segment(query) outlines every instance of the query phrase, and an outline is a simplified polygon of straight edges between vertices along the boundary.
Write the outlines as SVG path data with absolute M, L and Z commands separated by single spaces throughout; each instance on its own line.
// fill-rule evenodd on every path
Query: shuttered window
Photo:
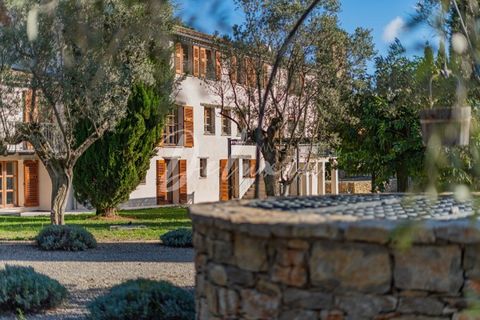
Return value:
M 163 129 L 163 144 L 161 145 L 177 145 L 179 139 L 178 135 L 179 119 L 178 112 L 178 108 L 176 108 L 170 112 L 165 118 L 165 121 Z
M 219 197 L 220 201 L 225 201 L 229 200 L 229 194 L 228 173 L 228 160 L 226 159 L 221 159 L 219 165 Z
M 222 134 L 225 135 L 231 135 L 231 111 L 227 109 L 224 109 L 222 112 Z
M 213 135 L 215 134 L 215 108 L 210 106 L 204 106 L 204 134 Z
M 187 190 L 188 192 L 187 185 L 187 160 L 180 160 L 178 161 L 179 171 L 179 202 L 182 204 L 186 204 L 188 201 L 188 195 Z
M 162 159 L 156 161 L 156 191 L 157 205 L 163 205 L 168 203 L 167 198 L 167 170 L 166 161 Z
M 24 166 L 24 207 L 34 207 L 39 206 L 39 164 L 37 160 L 26 160 L 23 162 Z
M 183 115 L 184 117 L 183 122 L 184 142 L 184 146 L 190 148 L 194 146 L 194 112 L 193 107 L 189 106 L 184 106 L 183 109 Z
M 237 58 L 234 56 L 231 57 L 230 75 L 231 82 L 236 83 L 238 79 L 237 79 L 238 74 L 237 73 L 238 68 L 237 63 Z

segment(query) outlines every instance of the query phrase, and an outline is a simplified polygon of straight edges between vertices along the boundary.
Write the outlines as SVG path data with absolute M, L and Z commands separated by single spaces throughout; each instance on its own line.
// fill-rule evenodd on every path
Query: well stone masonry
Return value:
M 338 319 L 377 319 L 418 320 L 480 319 L 480 225 L 471 202 L 458 202 L 448 195 L 435 200 L 420 196 L 382 195 L 359 196 L 358 195 L 269 199 L 264 201 L 241 201 L 191 206 L 190 211 L 194 226 L 197 319 L 279 319 L 283 320 Z

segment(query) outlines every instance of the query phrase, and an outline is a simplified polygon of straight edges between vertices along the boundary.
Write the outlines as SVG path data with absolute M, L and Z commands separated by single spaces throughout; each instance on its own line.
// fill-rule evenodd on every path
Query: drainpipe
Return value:
M 228 179 L 228 190 L 229 200 L 233 198 L 232 177 L 232 165 L 231 161 L 232 149 L 232 145 L 231 138 L 228 138 L 227 141 L 227 155 Z

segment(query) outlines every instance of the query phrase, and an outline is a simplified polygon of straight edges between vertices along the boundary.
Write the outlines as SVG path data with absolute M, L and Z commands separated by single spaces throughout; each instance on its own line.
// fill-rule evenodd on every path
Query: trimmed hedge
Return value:
M 68 225 L 50 225 L 42 229 L 36 237 L 37 245 L 43 250 L 54 250 L 77 251 L 81 251 L 96 247 L 97 243 L 93 235 L 83 227 Z
M 192 240 L 192 230 L 187 228 L 181 228 L 174 230 L 166 233 L 161 236 L 160 235 L 160 239 L 164 245 L 172 247 L 193 247 Z
M 32 267 L 14 266 L 7 265 L 4 270 L 0 270 L 0 311 L 8 311 L 17 312 L 19 311 L 27 313 L 48 309 L 58 306 L 67 296 L 67 289 L 57 281 L 45 275 L 35 272 Z
M 195 318 L 195 304 L 193 294 L 170 283 L 165 281 L 156 281 L 145 279 L 139 279 L 135 280 L 130 280 L 122 284 L 113 287 L 108 294 L 99 297 L 87 306 L 90 312 L 89 319 L 100 320 L 114 319 L 119 320 L 128 320 L 132 319 L 145 320 L 149 319 L 166 320 L 189 320 Z

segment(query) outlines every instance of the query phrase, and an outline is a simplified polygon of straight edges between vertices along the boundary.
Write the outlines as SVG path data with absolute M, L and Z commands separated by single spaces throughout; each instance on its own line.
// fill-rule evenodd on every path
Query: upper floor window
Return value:
M 204 106 L 204 133 L 207 134 L 215 134 L 215 108 L 210 106 Z
M 178 126 L 179 121 L 178 108 L 177 108 L 171 112 L 166 116 L 165 121 L 163 132 L 163 143 L 166 145 L 177 145 L 179 141 L 179 137 L 178 130 L 179 124 Z
M 225 135 L 230 135 L 231 133 L 231 111 L 227 109 L 224 109 L 222 112 L 222 134 Z

